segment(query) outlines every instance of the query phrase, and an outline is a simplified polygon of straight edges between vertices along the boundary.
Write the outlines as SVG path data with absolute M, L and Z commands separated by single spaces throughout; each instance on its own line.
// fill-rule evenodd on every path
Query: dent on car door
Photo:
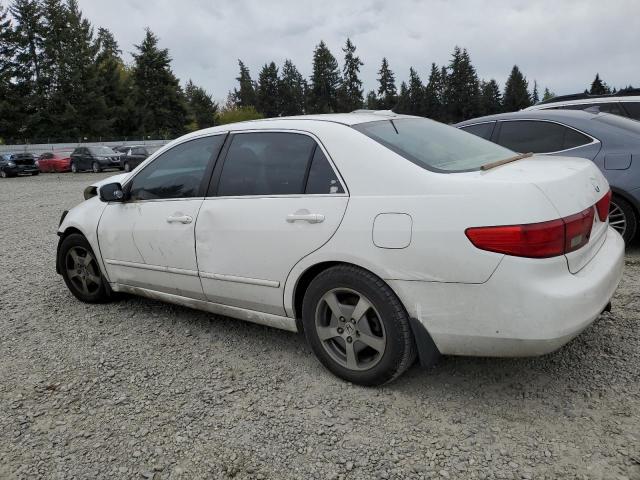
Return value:
M 205 295 L 209 301 L 284 316 L 283 296 L 284 284 L 288 274 L 298 261 L 327 242 L 337 230 L 349 200 L 344 186 L 323 150 L 311 136 L 300 133 L 274 132 L 252 132 L 232 134 L 224 160 L 217 165 L 212 181 L 212 187 L 200 210 L 196 230 L 196 246 L 199 270 Z
M 199 138 L 182 143 L 167 151 L 135 175 L 125 187 L 126 202 L 108 204 L 102 216 L 98 228 L 100 246 L 110 280 L 117 283 L 200 299 L 204 298 L 198 273 L 194 242 L 194 228 L 197 216 L 211 172 L 211 164 L 216 158 L 224 140 L 224 134 Z

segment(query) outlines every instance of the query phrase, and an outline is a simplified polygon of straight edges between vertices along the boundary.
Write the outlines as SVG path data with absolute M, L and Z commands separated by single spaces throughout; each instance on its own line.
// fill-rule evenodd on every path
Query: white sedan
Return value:
M 426 119 L 383 112 L 360 112 L 251 121 L 202 130 L 177 139 L 151 156 L 132 173 L 109 178 L 85 191 L 86 200 L 62 216 L 56 266 L 71 292 L 84 302 L 103 302 L 122 291 L 292 331 L 303 330 L 315 354 L 331 372 L 351 382 L 375 386 L 395 379 L 419 357 L 421 365 L 431 365 L 440 354 L 496 356 L 542 355 L 561 347 L 594 321 L 609 304 L 622 275 L 624 246 L 621 236 L 608 226 L 609 185 L 594 163 L 583 159 L 520 155 L 468 133 Z

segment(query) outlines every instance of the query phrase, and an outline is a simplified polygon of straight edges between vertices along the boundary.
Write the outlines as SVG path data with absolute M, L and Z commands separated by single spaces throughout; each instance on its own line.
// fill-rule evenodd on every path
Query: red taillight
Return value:
M 588 243 L 592 227 L 595 210 L 591 207 L 581 212 L 563 219 L 531 224 L 468 228 L 465 232 L 470 241 L 479 249 L 516 256 L 532 258 L 545 258 L 562 255 L 578 249 Z
M 598 216 L 601 222 L 605 222 L 608 218 L 610 205 L 612 194 L 611 189 L 596 203 L 596 208 L 598 212 Z

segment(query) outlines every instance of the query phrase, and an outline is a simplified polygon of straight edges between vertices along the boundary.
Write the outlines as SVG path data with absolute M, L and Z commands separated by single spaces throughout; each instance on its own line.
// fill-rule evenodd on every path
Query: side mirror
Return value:
M 125 196 L 121 184 L 116 182 L 103 185 L 99 188 L 99 196 L 101 201 L 106 202 L 123 202 Z

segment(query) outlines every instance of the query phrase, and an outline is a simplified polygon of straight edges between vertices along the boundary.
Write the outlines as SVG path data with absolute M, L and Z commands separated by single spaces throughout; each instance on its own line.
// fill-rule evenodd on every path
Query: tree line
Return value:
M 377 88 L 365 94 L 360 74 L 363 63 L 352 40 L 347 39 L 342 50 L 342 67 L 323 40 L 313 50 L 311 77 L 305 79 L 290 59 L 280 66 L 272 61 L 265 63 L 254 80 L 246 64 L 240 60 L 237 84 L 221 107 L 214 101 L 211 93 L 189 80 L 183 85 L 171 69 L 171 56 L 151 30 L 147 29 L 140 43 L 134 46 L 132 64 L 126 64 L 114 35 L 106 28 L 95 29 L 80 11 L 76 0 L 14 0 L 6 7 L 0 3 L 0 142 L 21 143 L 36 139 L 55 141 L 133 137 L 172 138 L 184 133 L 218 124 L 255 118 L 315 113 L 348 112 L 358 109 L 392 109 L 396 112 L 423 116 L 450 123 L 478 116 L 518 110 L 554 96 L 547 88 L 540 94 L 536 80 L 531 84 L 515 64 L 502 90 L 495 79 L 480 79 L 466 49 L 455 47 L 447 65 L 431 64 L 425 82 L 414 67 L 409 68 L 408 79 L 398 84 L 387 57 L 382 59 L 377 77 Z M 597 75 L 588 92 L 598 94 L 615 92 Z

